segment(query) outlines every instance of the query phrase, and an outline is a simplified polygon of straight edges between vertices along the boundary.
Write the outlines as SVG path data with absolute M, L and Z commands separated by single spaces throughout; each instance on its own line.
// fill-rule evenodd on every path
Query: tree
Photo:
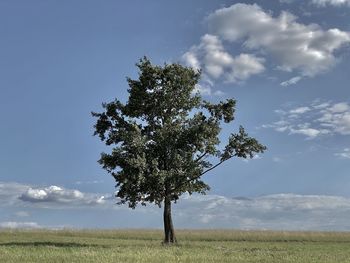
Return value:
M 136 64 L 139 70 L 139 79 L 135 80 L 127 77 L 129 98 L 125 105 L 117 99 L 109 103 L 102 103 L 104 111 L 100 113 L 91 112 L 93 116 L 97 118 L 94 135 L 98 135 L 105 144 L 113 147 L 110 153 L 102 153 L 99 162 L 115 179 L 117 191 L 116 196 L 120 200 L 119 204 L 127 204 L 133 209 L 139 204 L 153 203 L 164 207 L 164 244 L 176 243 L 171 211 L 172 202 L 176 202 L 183 193 L 191 194 L 195 192 L 204 194 L 211 188 L 201 180 L 202 176 L 233 157 L 251 158 L 257 153 L 262 153 L 267 148 L 248 135 L 242 126 L 237 133 L 231 135 L 225 148 L 219 150 L 219 135 L 222 123 L 228 123 L 233 122 L 236 102 L 233 98 L 216 104 L 203 100 L 196 90 L 196 86 L 200 78 L 200 72 L 178 64 L 166 64 L 162 66 L 152 65 L 149 59 L 145 57 Z

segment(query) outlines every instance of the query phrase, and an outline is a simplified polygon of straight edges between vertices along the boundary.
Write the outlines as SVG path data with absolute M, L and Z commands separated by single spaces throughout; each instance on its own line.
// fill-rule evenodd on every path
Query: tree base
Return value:
M 174 241 L 162 241 L 162 245 L 165 246 L 172 246 L 177 245 L 177 241 L 176 240 Z

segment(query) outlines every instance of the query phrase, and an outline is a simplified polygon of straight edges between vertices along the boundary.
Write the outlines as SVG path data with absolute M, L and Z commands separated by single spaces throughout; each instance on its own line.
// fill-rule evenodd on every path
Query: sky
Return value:
M 93 134 L 94 119 L 90 111 L 102 111 L 101 103 L 111 101 L 115 98 L 125 102 L 128 98 L 126 77 L 137 78 L 136 62 L 146 54 L 154 64 L 178 63 L 202 70 L 202 78 L 197 88 L 204 98 L 214 102 L 234 97 L 237 101 L 236 116 L 234 124 L 224 126 L 221 137 L 222 141 L 242 124 L 249 133 L 269 148 L 265 153 L 257 155 L 251 160 L 229 160 L 202 178 L 212 187 L 207 195 L 184 195 L 174 207 L 174 228 L 214 228 L 300 230 L 333 230 L 350 231 L 350 201 L 350 71 L 350 0 L 198 1 L 94 1 L 88 0 L 66 1 L 18 1 L 1 0 L 0 8 L 0 228 L 162 228 L 162 210 L 152 204 L 132 210 L 125 206 L 116 206 L 114 197 L 115 181 L 97 162 L 101 152 L 109 150 Z

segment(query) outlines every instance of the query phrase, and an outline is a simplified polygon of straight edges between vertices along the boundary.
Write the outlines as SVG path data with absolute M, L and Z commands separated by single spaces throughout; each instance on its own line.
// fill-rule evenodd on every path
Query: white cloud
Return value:
M 328 5 L 339 6 L 346 6 L 346 5 L 350 7 L 350 0 L 312 0 L 312 3 L 316 5 L 321 6 L 323 7 Z
M 328 108 L 327 108 L 322 111 L 322 115 L 318 120 L 321 126 L 328 128 L 326 129 L 330 129 L 335 133 L 336 133 L 344 135 L 350 135 L 350 108 L 348 103 L 337 103 Z
M 19 199 L 25 202 L 38 203 L 44 202 L 47 203 L 58 204 L 81 205 L 91 205 L 104 204 L 105 200 L 104 196 L 99 196 L 95 194 L 85 193 L 79 192 L 81 191 L 75 190 L 67 189 L 56 186 L 49 186 L 51 187 L 39 188 L 30 188 L 19 197 Z
M 295 77 L 294 77 L 286 81 L 280 83 L 281 86 L 286 87 L 288 86 L 297 84 L 302 78 L 303 77 L 297 76 Z
M 307 112 L 311 110 L 309 107 L 300 107 L 293 109 L 289 111 L 291 114 L 302 114 Z
M 220 90 L 215 90 L 214 92 L 214 84 L 212 80 L 207 76 L 204 74 L 201 79 L 200 83 L 196 84 L 195 88 L 193 91 L 194 95 L 195 93 L 199 93 L 203 96 L 217 96 L 219 97 L 224 95 L 225 93 Z
M 17 229 L 17 228 L 24 229 L 35 229 L 40 228 L 42 227 L 35 222 L 19 222 L 9 221 L 7 222 L 0 222 L 0 228 L 4 228 Z
M 203 82 L 201 83 L 196 85 L 194 90 L 193 91 L 194 93 L 198 93 L 197 92 L 203 96 L 216 96 L 220 97 L 224 95 L 225 93 L 220 90 L 213 91 L 213 86 L 207 83 Z
M 199 60 L 197 58 L 196 51 L 196 47 L 193 47 L 190 51 L 185 53 L 182 57 L 182 58 L 186 63 L 189 66 L 196 70 L 200 70 L 201 68 Z
M 34 187 L 30 185 L 23 184 L 12 182 L 0 182 L 0 192 L 1 206 L 22 206 L 26 204 L 30 204 L 42 207 L 50 208 L 63 207 L 67 208 L 72 207 L 96 205 L 104 205 L 106 201 L 111 199 L 111 195 L 107 194 L 103 195 L 99 194 L 82 192 L 75 189 L 68 189 L 56 186 L 42 187 Z
M 38 222 L 23 222 L 11 221 L 7 221 L 5 222 L 0 222 L 0 229 L 42 229 L 60 230 L 65 228 L 69 228 L 69 226 L 65 225 L 60 225 L 56 226 L 44 225 L 46 226 L 36 223 Z
M 0 206 L 9 205 L 11 205 L 17 201 L 21 194 L 28 190 L 30 186 L 13 182 L 0 182 L 0 200 L 1 198 Z
M 327 103 L 313 103 L 312 106 L 313 108 L 319 110 L 319 109 L 323 109 L 329 107 L 330 104 L 326 102 Z
M 322 132 L 316 129 L 310 128 L 301 128 L 299 129 L 291 129 L 291 134 L 299 134 L 307 136 L 309 138 L 314 138 L 320 134 Z
M 94 180 L 90 181 L 76 181 L 75 183 L 76 185 L 91 184 L 100 184 L 104 182 L 103 180 Z
M 344 148 L 342 152 L 335 153 L 335 157 L 336 156 L 343 159 L 350 159 L 350 148 Z
M 333 196 L 311 195 L 281 194 L 277 194 L 252 198 L 243 198 L 245 197 L 232 198 L 215 195 L 209 195 L 203 196 L 199 195 L 187 196 L 182 197 L 174 208 L 174 212 L 175 222 L 182 227 L 211 228 L 219 226 L 223 228 L 258 229 L 289 230 L 350 230 L 350 223 L 347 219 L 350 215 L 350 199 L 348 198 Z
M 307 138 L 312 139 L 324 135 L 334 135 L 338 134 L 343 135 L 350 135 L 350 106 L 348 102 L 332 103 L 331 102 L 317 103 L 310 103 L 310 106 L 302 106 L 288 110 L 279 110 L 275 111 L 279 116 L 281 120 L 271 123 L 273 124 L 266 124 L 261 127 L 266 128 L 272 128 L 279 132 L 287 132 L 290 134 L 298 134 L 305 135 Z
M 350 224 L 348 219 L 350 215 L 350 199 L 345 197 L 312 195 L 279 194 L 251 198 L 241 197 L 234 198 L 216 195 L 183 195 L 177 203 L 173 205 L 174 217 L 174 223 L 177 228 L 229 228 L 252 229 L 297 230 L 350 230 Z M 102 196 L 97 194 L 77 192 L 73 190 L 55 186 L 38 188 L 14 183 L 8 183 L 14 189 L 20 189 L 13 194 L 17 197 L 17 202 L 35 206 L 43 204 L 49 204 L 50 208 L 57 207 L 67 208 L 88 204 L 90 200 L 105 200 Z M 136 209 L 137 213 L 141 213 L 150 222 L 158 222 L 161 215 L 161 209 L 151 205 L 143 208 Z M 44 227 L 35 222 L 0 221 L 0 228 L 39 228 Z M 103 206 L 109 210 L 113 210 L 122 218 L 135 217 L 134 212 L 125 206 L 121 209 L 114 210 L 117 206 L 109 199 Z M 129 227 L 137 227 L 141 223 L 137 220 L 129 223 Z M 18 199 L 18 195 L 29 199 L 24 202 Z M 19 216 L 27 216 L 26 212 L 17 214 Z M 7 183 L 2 183 L 2 189 L 6 188 Z M 342 152 L 349 152 L 350 148 L 345 148 Z M 88 206 L 92 209 L 97 209 L 97 206 Z M 279 157 L 273 161 L 280 161 Z M 4 193 L 0 189 L 0 195 Z
M 229 82 L 234 82 L 248 79 L 249 78 L 253 75 L 259 74 L 265 70 L 265 68 L 263 64 L 265 60 L 262 58 L 256 57 L 255 55 L 249 54 L 243 54 L 243 53 L 239 55 L 234 59 L 231 72 L 227 72 L 226 75 L 226 80 Z
M 348 104 L 344 102 L 340 103 L 337 103 L 333 105 L 329 108 L 329 111 L 333 113 L 342 113 L 348 111 L 350 108 Z
M 19 211 L 14 214 L 18 217 L 27 217 L 31 215 L 27 212 L 25 211 L 24 211 Z
M 212 90 L 210 86 L 201 84 L 197 84 L 195 87 L 195 89 L 193 91 L 194 93 L 198 93 L 197 92 L 204 96 L 210 96 L 212 94 Z
M 258 154 L 256 154 L 252 157 L 254 158 L 248 159 L 242 159 L 242 161 L 248 163 L 252 161 L 253 160 L 259 160 L 263 158 Z
M 343 46 L 350 43 L 350 34 L 335 28 L 325 30 L 316 24 L 311 24 L 307 25 L 297 22 L 297 18 L 293 15 L 287 12 L 282 12 L 279 16 L 275 17 L 269 12 L 264 11 L 261 7 L 255 4 L 251 5 L 238 3 L 226 8 L 218 9 L 208 17 L 208 21 L 210 33 L 222 39 L 232 43 L 241 43 L 247 49 L 264 53 L 272 57 L 277 67 L 282 70 L 287 71 L 292 71 L 297 70 L 304 76 L 313 76 L 331 68 L 336 62 L 336 58 L 334 52 Z
M 220 90 L 217 90 L 213 92 L 213 95 L 216 96 L 223 96 L 226 94 L 224 92 Z
M 185 64 L 194 68 L 195 69 L 202 69 L 207 76 L 214 79 L 223 78 L 228 82 L 234 82 L 246 80 L 251 76 L 260 73 L 264 71 L 264 59 L 251 54 L 247 54 L 243 53 L 235 57 L 228 53 L 225 49 L 221 40 L 216 36 L 207 34 L 202 37 L 199 45 L 193 47 L 181 57 Z
M 350 198 L 334 196 L 286 194 L 277 194 L 250 198 L 244 197 L 231 197 L 215 195 L 183 195 L 177 203 L 173 205 L 175 227 L 180 228 L 229 228 L 252 229 L 295 230 L 340 230 L 345 231 L 350 230 L 350 221 L 346 219 L 350 218 Z M 45 203 L 43 198 L 53 197 L 47 203 L 54 207 L 58 204 L 63 208 L 72 207 L 68 204 L 86 204 L 86 198 L 96 200 L 97 196 L 102 199 L 102 195 L 87 193 L 75 194 L 70 190 L 59 187 L 51 187 L 37 188 L 29 187 L 25 192 L 27 196 L 40 200 L 20 202 L 35 206 Z M 135 218 L 135 213 L 141 213 L 142 217 L 147 219 L 153 227 L 161 227 L 161 214 L 162 210 L 152 205 L 141 207 L 133 211 L 125 206 L 121 209 L 113 209 L 119 206 L 110 200 L 103 205 L 113 215 L 117 214 L 121 218 Z M 7 221 L 0 223 L 0 228 L 52 228 L 34 222 L 26 221 Z M 137 227 L 145 223 L 144 221 L 133 220 L 126 225 L 132 227 Z M 96 213 L 97 206 L 89 206 L 92 213 Z M 350 148 L 345 148 L 342 152 L 349 152 Z M 65 222 L 69 222 L 69 214 L 67 214 Z M 25 216 L 28 214 L 22 213 L 17 216 Z M 101 222 L 97 222 L 97 226 L 101 226 Z M 16 188 L 22 188 L 19 183 Z M 279 161 L 282 159 L 278 158 L 273 161 Z M 62 191 L 66 193 L 57 193 Z
M 331 69 L 340 59 L 339 50 L 350 44 L 350 32 L 344 31 L 337 28 L 324 29 L 319 24 L 304 24 L 298 21 L 296 16 L 283 10 L 279 15 L 273 15 L 271 11 L 264 10 L 257 4 L 248 4 L 238 3 L 229 7 L 216 10 L 207 17 L 206 22 L 208 23 L 209 33 L 203 35 L 198 45 L 194 45 L 182 55 L 182 61 L 188 66 L 202 70 L 203 76 L 209 79 L 220 80 L 230 83 L 241 83 L 255 75 L 260 74 L 266 70 L 267 64 L 274 68 L 288 72 L 294 72 L 299 75 L 279 83 L 284 87 L 296 84 L 306 77 L 311 77 Z M 211 86 L 201 84 L 198 90 L 205 95 L 210 96 L 215 94 Z M 316 0 L 312 1 L 321 5 L 328 3 L 338 5 L 348 2 L 339 0 Z M 239 45 L 241 50 L 234 55 L 231 51 L 231 46 L 236 50 Z M 292 0 L 283 0 L 283 2 L 292 2 Z
M 273 162 L 277 162 L 277 163 L 282 161 L 282 158 L 281 158 L 277 156 L 273 157 L 272 160 Z
M 310 0 L 311 3 L 319 7 L 325 7 L 329 5 L 332 6 L 340 7 L 341 6 L 349 6 L 350 8 L 350 0 Z M 289 4 L 293 2 L 295 2 L 295 0 L 278 0 L 282 3 L 286 3 Z

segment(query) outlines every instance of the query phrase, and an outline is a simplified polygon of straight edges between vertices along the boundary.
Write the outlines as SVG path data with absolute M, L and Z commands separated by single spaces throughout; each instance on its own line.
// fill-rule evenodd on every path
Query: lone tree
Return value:
M 115 179 L 117 191 L 116 195 L 120 200 L 119 204 L 127 204 L 134 209 L 138 204 L 155 203 L 160 207 L 164 205 L 164 244 L 176 243 L 171 213 L 171 202 L 176 202 L 183 193 L 191 194 L 195 192 L 203 194 L 211 188 L 200 177 L 233 157 L 252 158 L 255 153 L 262 153 L 267 148 L 248 135 L 242 126 L 237 133 L 233 133 L 228 139 L 228 143 L 222 150 L 218 150 L 220 129 L 221 122 L 229 123 L 233 121 L 236 101 L 231 99 L 215 104 L 202 100 L 199 93 L 195 93 L 197 84 L 200 78 L 200 72 L 178 64 L 166 64 L 162 66 L 152 65 L 149 59 L 145 57 L 136 64 L 139 70 L 139 79 L 134 80 L 127 77 L 129 97 L 125 104 L 116 99 L 109 103 L 103 103 L 104 112 L 91 114 L 97 118 L 94 135 L 98 135 L 105 144 L 113 147 L 110 153 L 102 153 L 99 162 Z

